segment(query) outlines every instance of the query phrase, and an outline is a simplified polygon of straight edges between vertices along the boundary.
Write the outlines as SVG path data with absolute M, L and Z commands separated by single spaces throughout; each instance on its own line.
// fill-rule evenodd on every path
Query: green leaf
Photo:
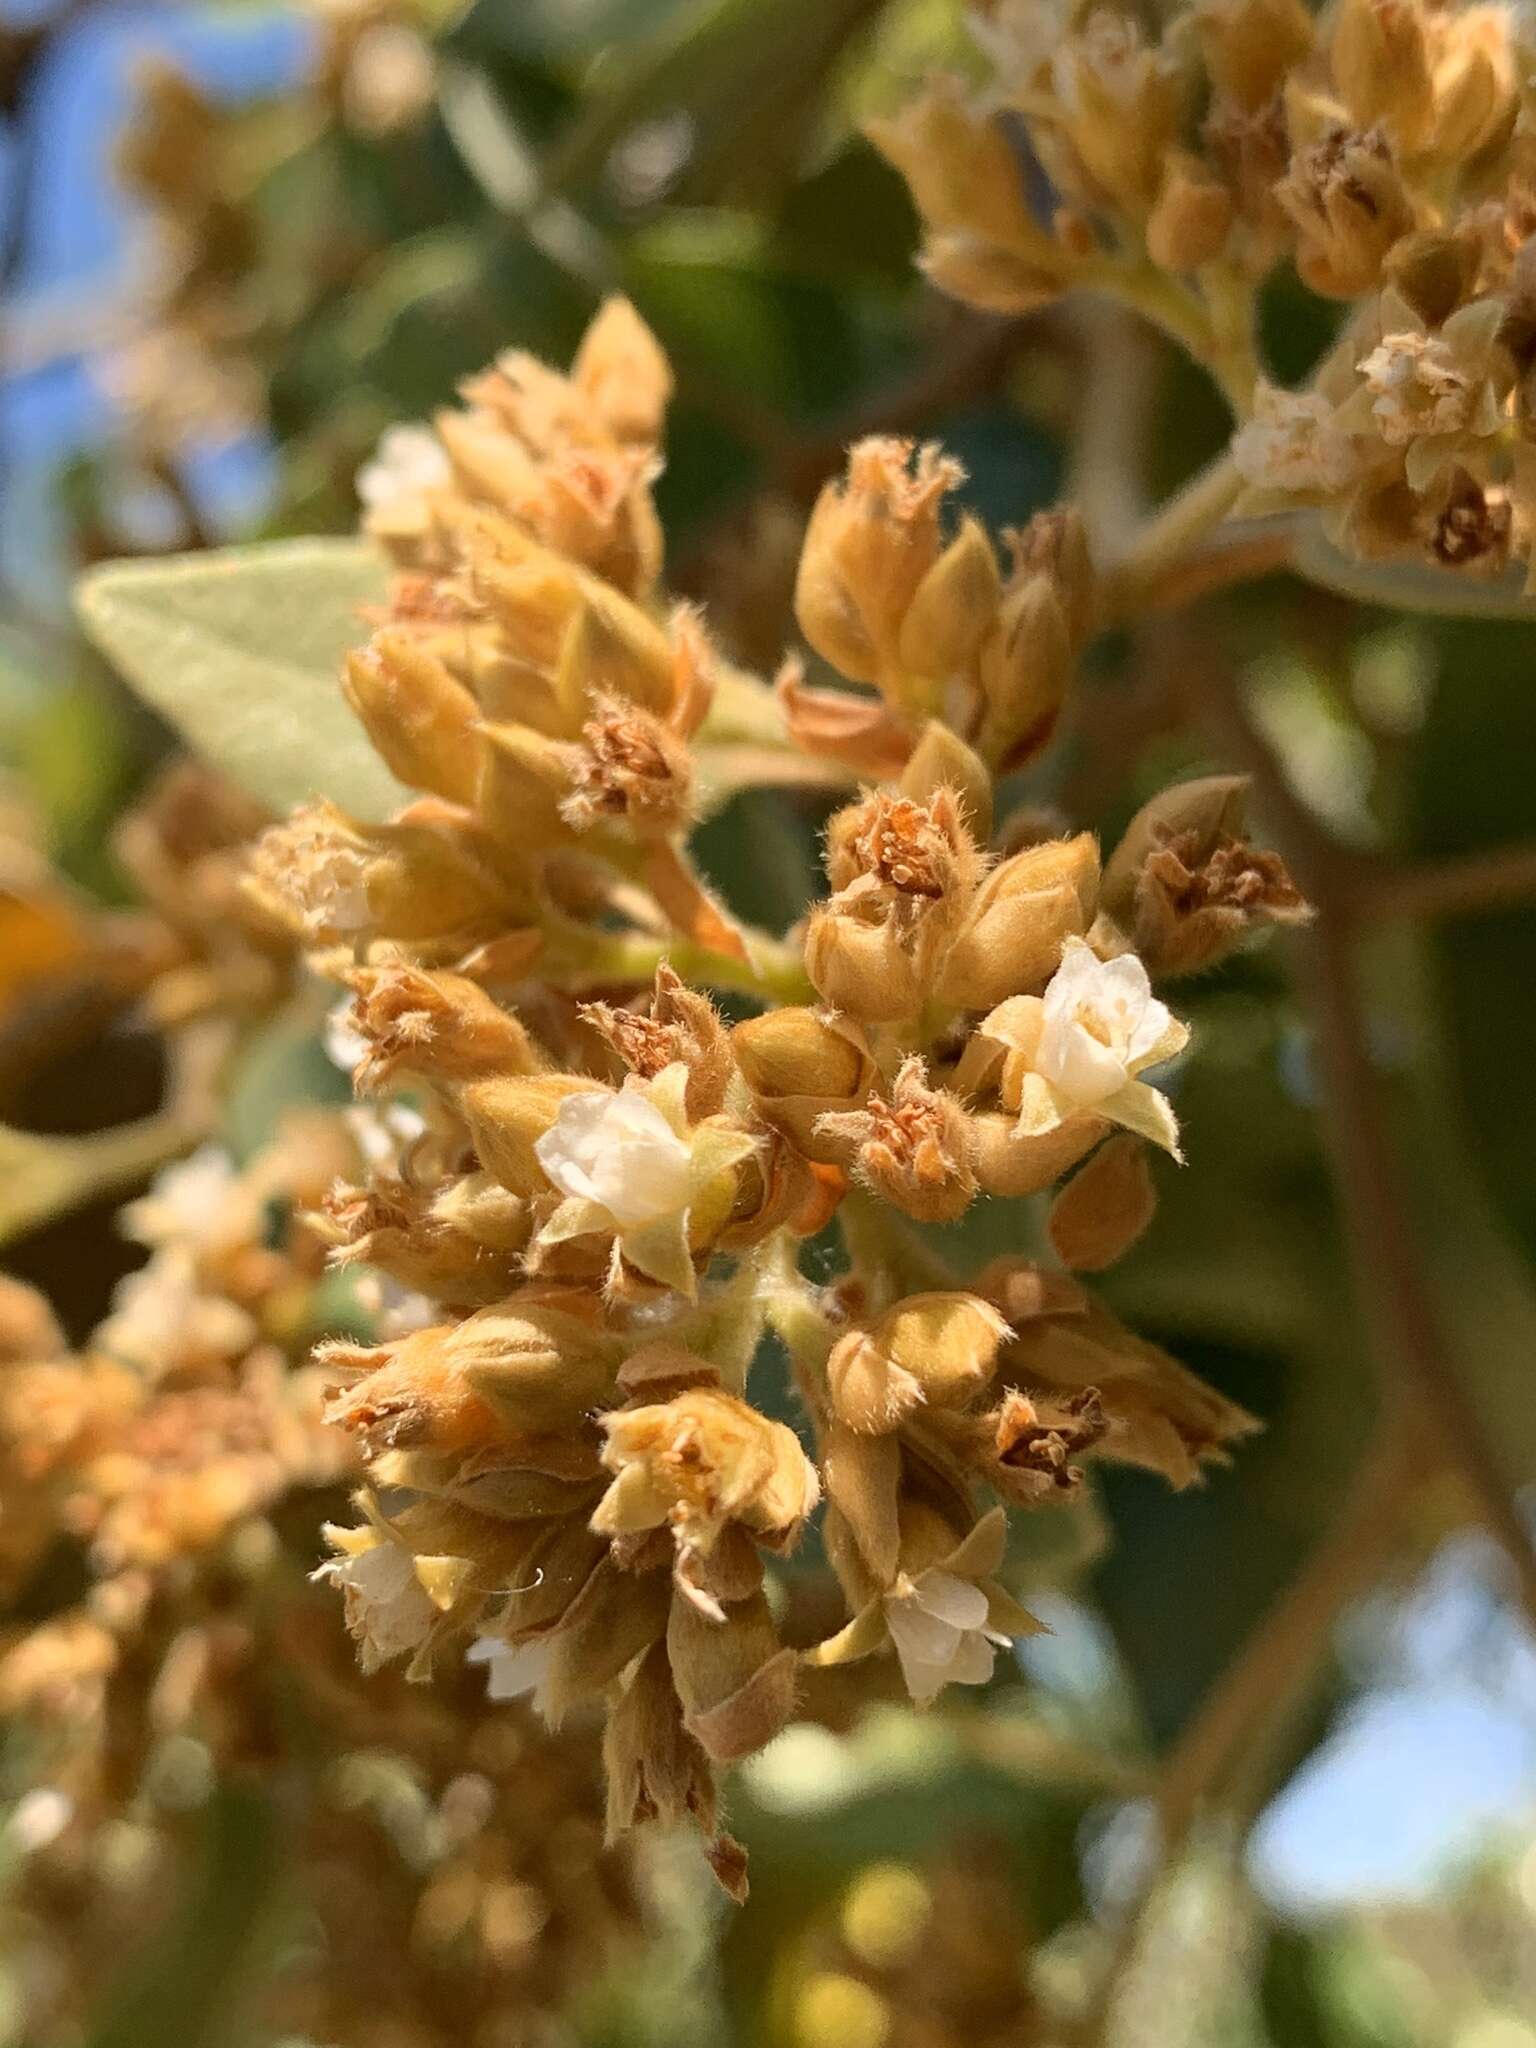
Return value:
M 344 653 L 367 637 L 361 608 L 385 595 L 386 567 L 378 551 L 362 540 L 313 540 L 255 545 L 156 560 L 108 563 L 83 577 L 76 594 L 85 632 L 142 696 L 176 728 L 193 750 L 278 814 L 315 795 L 328 797 L 359 818 L 381 819 L 409 796 L 378 759 L 338 690 L 338 672 Z

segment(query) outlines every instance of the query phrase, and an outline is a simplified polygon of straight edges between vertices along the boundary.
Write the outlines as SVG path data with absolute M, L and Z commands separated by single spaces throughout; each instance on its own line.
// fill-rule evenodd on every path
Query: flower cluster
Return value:
M 566 377 L 515 354 L 466 387 L 464 408 L 390 438 L 364 476 L 365 522 L 396 562 L 390 598 L 343 684 L 380 754 L 417 795 L 383 824 L 316 807 L 269 831 L 252 859 L 251 892 L 348 996 L 333 1033 L 386 1138 L 327 1194 L 322 1225 L 340 1267 L 369 1266 L 416 1306 L 374 1342 L 326 1345 L 332 1417 L 356 1441 L 370 1484 L 326 1565 L 367 1668 L 485 1666 L 493 1699 L 528 1691 L 549 1721 L 602 1701 L 612 1834 L 650 1820 L 693 1821 L 726 1890 L 743 1892 L 743 1855 L 720 1825 L 716 1768 L 759 1750 L 789 1721 L 810 1672 L 892 1651 L 914 1700 L 988 1678 L 998 1649 L 1036 1626 L 1008 1586 L 1008 1514 L 1073 1497 L 1088 1454 L 1137 1460 L 1186 1484 L 1251 1422 L 1127 1329 L 1073 1276 L 1110 1265 L 1153 1215 L 1148 1147 L 1180 1154 L 1165 1070 L 1188 1036 L 1152 983 L 1214 962 L 1257 926 L 1303 914 L 1283 867 L 1244 838 L 1240 783 L 1194 783 L 1152 800 L 1105 865 L 1091 835 L 1032 840 L 1022 819 L 993 820 L 998 779 L 1044 746 L 1097 615 L 1094 572 L 1076 515 L 1050 511 L 1002 544 L 948 509 L 962 472 L 936 449 L 862 442 L 808 524 L 795 609 L 820 678 L 792 659 L 774 689 L 724 662 L 698 616 L 664 597 L 652 494 L 670 373 L 658 345 L 627 303 L 601 311 Z M 695 870 L 688 835 L 706 806 L 749 779 L 825 786 L 830 765 L 847 780 L 826 832 L 827 893 L 786 936 L 745 927 Z M 1043 1195 L 1064 1177 L 1042 1246 L 966 1276 L 911 1227 L 958 1220 L 975 1200 Z M 846 1626 L 810 1636 L 783 1595 L 784 1561 L 814 1523 L 843 1595 Z M 837 1219 L 847 1263 L 828 1285 L 803 1277 L 797 1247 Z M 772 1333 L 792 1366 L 800 1427 L 779 1419 Z
M 1297 0 L 1192 0 L 1149 32 L 1141 18 L 1109 6 L 1044 8 L 1032 0 L 996 0 L 975 22 L 991 75 L 979 92 L 940 79 L 871 133 L 909 181 L 926 229 L 924 265 L 940 287 L 979 306 L 1015 312 L 1077 287 L 1107 291 L 1140 308 L 1213 370 L 1239 418 L 1231 449 L 1240 517 L 1313 508 L 1331 542 L 1356 558 L 1414 560 L 1481 577 L 1533 558 L 1536 536 L 1531 367 L 1536 354 L 1530 258 L 1533 139 L 1529 31 L 1518 8 L 1499 4 L 1429 6 L 1421 0 L 1334 0 L 1315 16 Z M 1335 340 L 1301 390 L 1266 380 L 1257 348 L 1256 292 L 1285 263 L 1313 293 L 1345 307 Z
M 109 1316 L 73 1351 L 42 1298 L 16 1281 L 0 1286 L 0 1590 L 7 1612 L 0 1644 L 0 1707 L 8 1723 L 8 1774 L 26 1773 L 8 1817 L 5 1928 L 20 2023 L 31 2039 L 73 2039 L 92 2019 L 89 1998 L 160 1921 L 166 1893 L 191 1882 L 197 1849 L 188 1819 L 215 1791 L 255 1781 L 288 1816 L 312 1928 L 303 1957 L 270 1987 L 264 2017 L 281 2033 L 370 2044 L 488 2040 L 566 1998 L 638 1933 L 639 1900 L 626 1858 L 604 1851 L 598 1755 L 589 1730 L 555 1738 L 527 1712 L 488 1707 L 474 1672 L 433 1694 L 360 1675 L 311 1570 L 325 1508 L 356 1475 L 355 1447 L 323 1419 L 323 1377 L 308 1356 L 316 1329 L 334 1325 L 336 1288 L 313 1217 L 331 1184 L 361 1167 L 356 1135 L 341 1116 L 300 1111 L 241 1170 L 211 1145 L 163 1172 L 120 1219 L 150 1258 L 121 1284 Z

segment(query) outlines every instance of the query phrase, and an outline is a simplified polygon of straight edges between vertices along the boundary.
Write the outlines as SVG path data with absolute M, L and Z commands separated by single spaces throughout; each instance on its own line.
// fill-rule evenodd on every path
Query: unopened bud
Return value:
M 1220 93 L 1247 113 L 1255 112 L 1273 100 L 1288 74 L 1311 49 L 1314 31 L 1311 16 L 1301 0 L 1199 0 L 1195 17 L 1200 44 L 1211 80 Z
M 1236 214 L 1230 191 L 1199 159 L 1179 150 L 1170 156 L 1159 193 L 1146 227 L 1148 255 L 1162 268 L 1179 273 L 1190 273 L 1215 260 L 1221 254 Z
M 956 1408 L 969 1402 L 991 1378 L 998 1347 L 1008 1333 L 1006 1322 L 990 1305 L 971 1295 L 934 1293 L 907 1297 L 868 1329 L 851 1331 L 834 1346 L 827 1363 L 828 1387 L 834 1414 L 849 1428 L 861 1434 L 885 1434 L 919 1404 Z
M 978 755 L 947 724 L 935 719 L 928 722 L 899 778 L 898 788 L 917 803 L 930 805 L 941 790 L 948 790 L 958 797 L 965 827 L 975 840 L 985 844 L 992 830 L 992 776 Z
M 937 991 L 941 999 L 969 1009 L 989 1009 L 1009 996 L 1041 987 L 1057 969 L 1066 939 L 1089 929 L 1098 893 L 1099 868 L 1097 846 L 1091 834 L 1028 848 L 998 865 L 981 884 L 966 920 L 944 960 Z
M 860 1031 L 850 1020 L 790 1006 L 739 1023 L 731 1033 L 731 1049 L 763 1120 L 784 1131 L 806 1157 L 829 1162 L 846 1156 L 846 1149 L 815 1132 L 820 1117 L 863 1104 L 878 1072 Z
M 403 630 L 383 630 L 365 648 L 347 656 L 343 674 L 343 692 L 387 766 L 401 781 L 466 806 L 473 803 L 477 784 L 479 744 L 473 729 L 480 714 L 475 700 L 438 657 Z
M 1052 1245 L 1065 1266 L 1078 1271 L 1099 1271 L 1115 1263 L 1145 1230 L 1156 1210 L 1156 1192 L 1147 1163 L 1145 1144 L 1131 1134 L 1121 1133 L 1110 1138 L 1069 1181 L 1054 1201 L 1047 1224 Z
M 348 1022 L 368 1047 L 353 1077 L 360 1092 L 379 1092 L 405 1073 L 446 1084 L 498 1073 L 532 1073 L 540 1064 L 524 1026 L 475 983 L 462 976 L 391 963 L 383 967 L 359 970 L 352 978 L 356 994 Z
M 979 678 L 985 707 L 976 743 L 978 750 L 1000 775 L 1021 767 L 1044 747 L 1053 732 L 1073 669 L 1073 649 L 1066 611 L 1052 579 L 1043 574 L 1026 574 L 1011 585 L 979 658 Z
M 1428 140 L 1434 111 L 1426 31 L 1426 16 L 1421 0 L 1342 0 L 1333 22 L 1330 57 L 1333 80 L 1354 121 L 1362 128 L 1381 125 L 1401 150 L 1411 155 Z

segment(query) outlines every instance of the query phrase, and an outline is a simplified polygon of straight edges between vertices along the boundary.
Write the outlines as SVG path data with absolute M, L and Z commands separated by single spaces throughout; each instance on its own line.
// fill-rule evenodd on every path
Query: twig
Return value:
M 1362 914 L 1383 918 L 1439 919 L 1536 903 L 1536 845 L 1518 845 L 1477 852 L 1428 865 L 1383 865 L 1363 877 Z

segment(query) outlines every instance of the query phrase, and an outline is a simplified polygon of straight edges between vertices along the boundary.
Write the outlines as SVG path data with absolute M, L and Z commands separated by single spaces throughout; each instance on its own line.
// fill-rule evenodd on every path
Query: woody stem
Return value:
M 1147 520 L 1117 563 L 1110 566 L 1105 575 L 1101 600 L 1101 623 L 1112 625 L 1154 609 L 1160 589 L 1175 572 L 1185 570 L 1197 545 L 1226 518 L 1242 487 L 1242 481 L 1229 451 L 1222 454 Z

